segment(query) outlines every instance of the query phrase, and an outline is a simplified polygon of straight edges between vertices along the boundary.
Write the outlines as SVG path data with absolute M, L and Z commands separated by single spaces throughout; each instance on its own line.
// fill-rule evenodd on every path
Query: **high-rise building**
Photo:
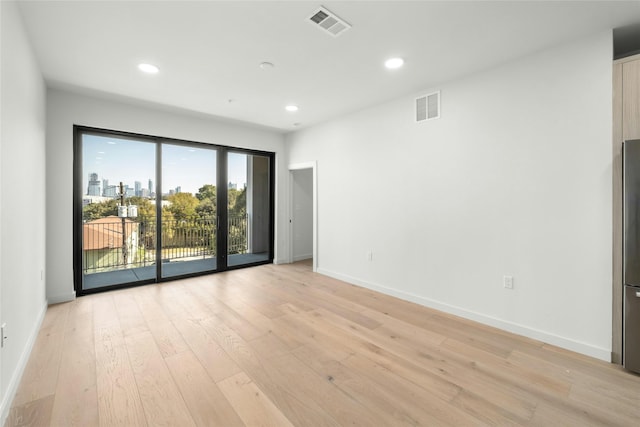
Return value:
M 153 187 L 153 182 L 150 178 L 148 181 L 148 189 L 150 194 L 154 192 Z
M 181 193 L 181 186 L 177 186 L 175 190 L 175 193 Z
M 140 181 L 135 181 L 134 185 L 135 191 L 135 196 L 141 196 L 142 194 L 142 185 Z
M 108 197 L 106 193 L 109 186 L 109 180 L 103 178 L 102 181 L 102 196 L 104 197 Z
M 88 186 L 87 191 L 87 195 L 94 196 L 100 196 L 100 182 L 98 178 L 98 174 L 96 173 L 90 173 L 89 176 Z
M 103 196 L 106 197 L 116 198 L 117 196 L 117 187 L 114 185 L 110 185 L 103 189 Z
M 228 185 L 228 189 L 238 190 L 237 189 L 237 183 L 235 183 L 229 182 Z

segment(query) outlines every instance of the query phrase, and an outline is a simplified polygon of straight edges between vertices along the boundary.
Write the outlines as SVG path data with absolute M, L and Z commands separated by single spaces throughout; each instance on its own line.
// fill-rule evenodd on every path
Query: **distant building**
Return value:
M 150 178 L 148 181 L 148 189 L 150 194 L 153 194 L 154 193 L 153 186 L 153 182 Z
M 90 173 L 89 176 L 88 186 L 87 191 L 87 195 L 92 196 L 99 196 L 101 195 L 100 190 L 100 182 L 98 178 L 98 174 L 96 173 Z
M 112 199 L 117 197 L 117 186 L 115 185 L 109 185 L 103 189 L 103 196 L 110 198 L 112 198 Z
M 228 189 L 238 190 L 237 189 L 237 183 L 235 183 L 229 182 L 228 185 Z
M 142 194 L 142 183 L 139 181 L 135 181 L 134 185 L 135 191 L 135 196 L 141 196 Z
M 124 243 L 126 247 L 127 255 L 127 265 L 133 263 L 137 262 L 138 254 L 138 232 L 139 224 L 128 218 L 123 219 L 115 216 L 108 216 L 108 217 L 97 219 L 83 224 L 83 260 L 84 268 L 88 270 L 105 271 L 111 270 L 123 267 L 123 256 L 122 252 Z M 125 234 L 123 243 L 123 231 Z
M 177 186 L 175 190 L 176 193 L 181 193 L 181 186 Z
M 175 194 L 175 190 L 174 189 L 170 189 L 169 191 L 169 195 L 173 195 Z
M 106 192 L 109 186 L 109 180 L 107 179 L 102 179 L 102 196 L 107 197 Z
M 151 196 L 151 195 L 150 191 L 146 188 L 142 188 L 140 193 L 140 197 L 146 198 L 150 198 Z
M 83 196 L 83 206 L 88 206 L 86 205 L 97 203 L 101 203 L 107 201 L 111 199 L 110 197 L 98 196 L 94 196 L 87 195 Z

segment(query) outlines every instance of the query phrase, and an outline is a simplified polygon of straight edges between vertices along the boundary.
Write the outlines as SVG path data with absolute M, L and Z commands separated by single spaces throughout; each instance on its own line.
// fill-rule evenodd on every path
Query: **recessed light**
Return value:
M 299 110 L 298 106 L 294 105 L 288 105 L 285 107 L 286 111 L 293 112 L 295 112 Z
M 159 68 L 157 66 L 150 64 L 146 63 L 142 63 L 138 65 L 139 70 L 149 74 L 155 74 L 159 72 Z
M 396 69 L 402 67 L 405 61 L 401 58 L 395 57 L 397 58 L 391 58 L 386 61 L 385 62 L 385 67 L 389 69 Z
M 259 65 L 261 69 L 266 70 L 274 68 L 274 64 L 270 62 L 263 62 Z

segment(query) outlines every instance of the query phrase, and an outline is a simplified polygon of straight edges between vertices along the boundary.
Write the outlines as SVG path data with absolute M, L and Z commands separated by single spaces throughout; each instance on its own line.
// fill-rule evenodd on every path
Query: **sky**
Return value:
M 140 181 L 143 188 L 148 188 L 149 179 L 153 180 L 153 192 L 157 191 L 157 186 L 155 170 L 156 156 L 156 144 L 148 142 L 116 138 L 109 136 L 83 135 L 83 194 L 87 193 L 89 173 L 97 173 L 100 184 L 100 191 L 102 192 L 102 179 L 109 179 L 109 185 L 117 185 L 121 181 L 133 189 L 136 181 Z M 194 194 L 205 184 L 215 184 L 217 151 L 212 149 L 166 144 L 162 144 L 163 193 L 180 186 L 182 191 Z M 228 153 L 228 182 L 236 183 L 239 190 L 246 185 L 246 154 Z

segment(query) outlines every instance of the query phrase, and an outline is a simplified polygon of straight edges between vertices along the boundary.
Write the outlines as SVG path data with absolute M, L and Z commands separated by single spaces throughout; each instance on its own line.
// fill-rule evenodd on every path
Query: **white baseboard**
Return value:
M 0 405 L 0 425 L 4 425 L 9 414 L 14 397 L 32 351 L 35 342 L 39 332 L 47 310 L 48 305 L 47 301 L 45 301 L 27 341 L 11 378 L 8 384 L 6 392 Z
M 313 254 L 312 253 L 310 254 L 297 255 L 293 256 L 293 262 L 301 261 L 304 260 L 311 259 L 313 258 Z
M 553 345 L 602 360 L 607 362 L 611 362 L 611 349 L 598 347 L 523 325 L 489 316 L 445 303 L 434 300 L 421 296 L 361 280 L 353 277 L 318 267 L 318 273 L 369 289 L 428 307 L 494 327 Z
M 75 300 L 76 296 L 76 294 L 74 290 L 73 292 L 66 294 L 61 294 L 52 296 L 48 296 L 48 303 L 51 305 L 60 303 L 69 302 Z

